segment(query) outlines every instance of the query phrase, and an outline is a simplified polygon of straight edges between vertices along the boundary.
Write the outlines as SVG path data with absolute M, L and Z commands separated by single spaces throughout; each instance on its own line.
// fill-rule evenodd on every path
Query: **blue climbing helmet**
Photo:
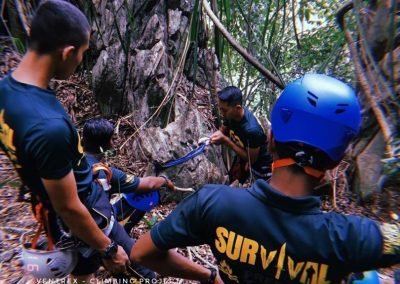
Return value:
M 360 128 L 361 119 L 360 108 L 357 98 L 353 89 L 343 82 L 329 76 L 318 74 L 308 74 L 303 77 L 289 84 L 284 90 L 277 100 L 273 108 L 271 117 L 273 137 L 278 142 L 286 143 L 291 142 L 297 142 L 307 144 L 325 152 L 332 161 L 337 162 L 341 160 L 351 139 L 357 134 Z

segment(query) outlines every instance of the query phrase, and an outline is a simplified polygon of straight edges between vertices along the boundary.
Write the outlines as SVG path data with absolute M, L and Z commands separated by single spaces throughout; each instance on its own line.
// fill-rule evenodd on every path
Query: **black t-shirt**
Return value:
M 257 180 L 250 189 L 234 188 L 222 185 L 207 185 L 181 202 L 173 212 L 151 230 L 151 237 L 157 247 L 164 250 L 176 247 L 194 246 L 204 244 L 209 244 L 218 263 L 220 274 L 225 283 L 340 283 L 341 279 L 351 271 L 363 271 L 400 262 L 400 230 L 398 225 L 380 225 L 367 218 L 331 213 L 324 213 L 319 209 L 320 203 L 319 198 L 314 196 L 294 198 L 286 196 L 275 190 L 262 180 Z
M 18 82 L 10 75 L 0 81 L 0 145 L 15 166 L 24 184 L 41 197 L 42 201 L 50 207 L 47 194 L 40 178 L 51 179 L 59 179 L 65 176 L 72 170 L 75 176 L 78 192 L 83 192 L 92 186 L 92 177 L 91 168 L 83 154 L 79 134 L 52 90 L 46 90 L 30 85 Z
M 256 117 L 246 108 L 244 108 L 244 115 L 241 121 L 238 122 L 233 120 L 224 120 L 223 125 L 227 128 L 229 137 L 234 143 L 240 147 L 245 148 L 260 148 L 258 157 L 256 161 L 251 167 L 258 172 L 263 174 L 271 172 L 271 166 L 272 160 L 270 156 L 267 151 L 267 138 L 264 130 L 261 126 Z

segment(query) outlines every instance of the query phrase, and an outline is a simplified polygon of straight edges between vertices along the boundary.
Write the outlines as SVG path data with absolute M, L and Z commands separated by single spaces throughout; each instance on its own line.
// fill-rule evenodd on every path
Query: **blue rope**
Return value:
M 184 156 L 174 160 L 170 160 L 162 164 L 157 162 L 154 162 L 155 168 L 156 166 L 156 171 L 160 171 L 160 170 L 179 165 L 184 163 L 203 153 L 205 151 L 207 144 L 205 143 L 201 143 L 197 148 L 191 151 L 187 154 Z

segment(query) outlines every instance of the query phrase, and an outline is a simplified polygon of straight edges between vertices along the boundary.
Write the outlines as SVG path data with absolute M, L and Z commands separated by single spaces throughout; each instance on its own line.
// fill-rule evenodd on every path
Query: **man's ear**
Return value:
M 62 61 L 66 61 L 67 60 L 75 53 L 76 49 L 74 46 L 67 46 L 62 49 L 61 57 L 62 55 Z
M 272 154 L 276 151 L 276 147 L 275 140 L 273 138 L 273 134 L 271 128 L 270 130 L 269 128 L 267 137 L 268 143 L 268 151 L 271 155 Z

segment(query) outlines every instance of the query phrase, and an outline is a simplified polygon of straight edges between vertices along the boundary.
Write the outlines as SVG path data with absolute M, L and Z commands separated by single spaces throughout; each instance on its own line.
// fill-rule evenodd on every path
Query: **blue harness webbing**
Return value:
M 200 145 L 195 149 L 194 149 L 188 153 L 184 156 L 174 160 L 170 160 L 164 163 L 160 163 L 156 161 L 154 162 L 153 163 L 155 167 L 156 172 L 159 172 L 164 169 L 182 164 L 205 152 L 207 144 L 208 143 L 200 143 Z
M 131 207 L 147 212 L 159 204 L 160 200 L 159 191 L 144 194 L 128 193 L 124 193 L 123 197 Z M 155 167 L 156 173 L 158 173 L 164 169 L 182 164 L 205 152 L 206 148 L 208 144 L 207 142 L 203 142 L 195 149 L 194 149 L 184 156 L 174 160 L 170 160 L 162 164 L 157 161 L 153 162 Z

